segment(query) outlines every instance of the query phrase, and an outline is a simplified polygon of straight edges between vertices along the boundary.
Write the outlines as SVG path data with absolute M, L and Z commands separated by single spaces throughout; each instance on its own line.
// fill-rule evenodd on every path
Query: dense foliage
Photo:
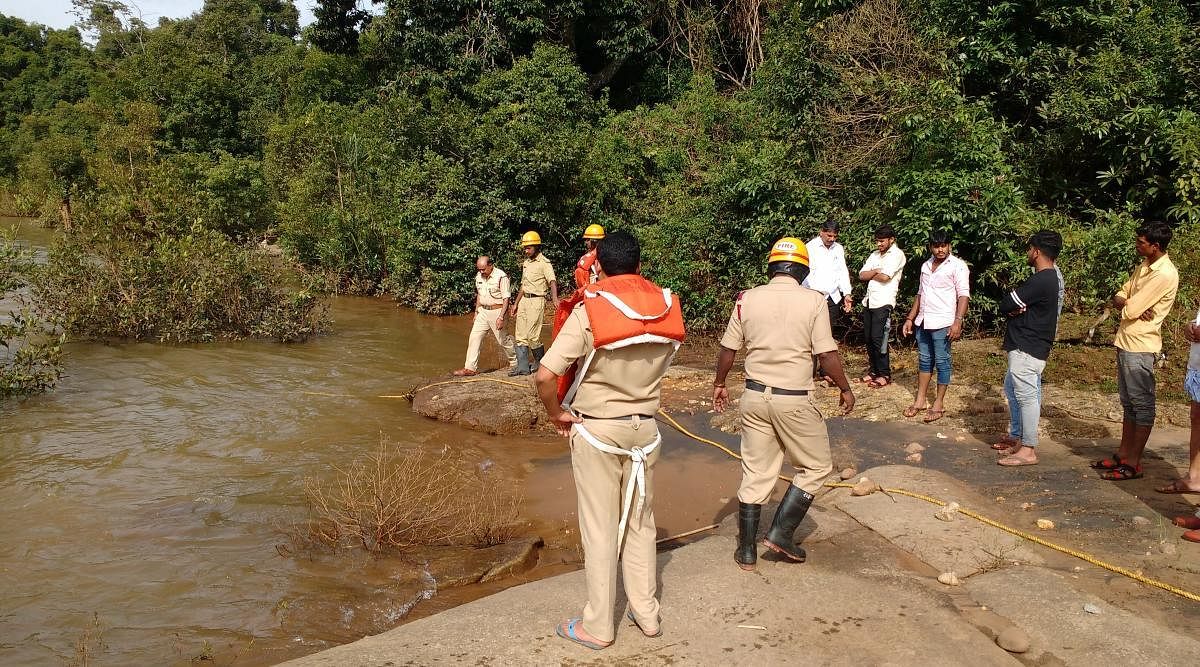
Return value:
M 1106 298 L 1134 262 L 1130 232 L 1141 220 L 1167 220 L 1180 236 L 1171 253 L 1190 267 L 1200 214 L 1200 9 L 1185 0 L 801 0 L 385 0 L 370 14 L 352 0 L 318 0 L 316 24 L 298 31 L 295 8 L 284 0 L 209 0 L 193 17 L 145 26 L 115 0 L 76 0 L 88 40 L 77 30 L 49 30 L 0 16 L 0 173 L 13 205 L 87 232 L 68 244 L 106 258 L 123 251 L 93 249 L 106 238 L 143 239 L 143 261 L 124 270 L 164 271 L 156 262 L 201 240 L 223 253 L 213 233 L 234 244 L 278 237 L 290 256 L 341 290 L 388 293 L 429 313 L 460 312 L 470 304 L 470 268 L 476 253 L 497 254 L 503 267 L 515 270 L 518 234 L 536 228 L 564 280 L 586 223 L 633 229 L 644 242 L 647 273 L 681 293 L 692 327 L 718 328 L 734 292 L 762 279 L 764 250 L 779 235 L 809 236 L 828 217 L 841 221 L 852 265 L 865 259 L 875 225 L 893 223 L 911 260 L 905 279 L 912 283 L 930 231 L 948 228 L 974 271 L 978 322 L 986 323 L 999 293 L 1024 274 L 1024 239 L 1039 227 L 1060 229 L 1069 242 L 1065 261 L 1071 307 L 1089 308 Z M 114 333 L 175 339 L 187 335 L 113 311 Z M 90 261 L 79 251 L 61 265 Z
M 27 307 L 22 308 L 22 289 L 27 286 L 27 277 L 35 265 L 30 251 L 14 242 L 12 230 L 0 230 L 0 300 L 8 301 L 14 306 L 0 313 L 0 397 L 36 393 L 50 390 L 61 375 L 64 337 L 56 336 Z

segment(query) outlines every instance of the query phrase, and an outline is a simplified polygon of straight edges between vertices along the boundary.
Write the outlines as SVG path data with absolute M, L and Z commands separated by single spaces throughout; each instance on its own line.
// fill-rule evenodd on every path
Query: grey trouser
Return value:
M 1041 410 L 1041 377 L 1047 361 L 1038 359 L 1020 350 L 1011 350 L 1007 353 L 1008 359 L 1008 370 L 1005 377 L 1004 388 L 1009 404 L 1010 420 L 1009 435 L 1028 447 L 1036 447 L 1038 443 L 1038 426 Z
M 1153 426 L 1156 415 L 1155 381 L 1154 366 L 1156 355 L 1150 352 L 1131 352 L 1118 349 L 1117 356 L 1117 379 L 1119 396 L 1123 409 L 1123 420 L 1142 426 Z

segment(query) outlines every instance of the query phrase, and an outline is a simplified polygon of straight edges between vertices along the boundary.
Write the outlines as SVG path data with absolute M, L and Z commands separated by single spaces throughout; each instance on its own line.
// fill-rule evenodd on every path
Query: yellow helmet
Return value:
M 521 238 L 521 246 L 526 247 L 530 246 L 541 245 L 542 241 L 540 235 L 535 231 L 527 231 Z
M 806 245 L 800 239 L 793 237 L 785 237 L 780 239 L 772 246 L 767 262 L 770 263 L 782 261 L 798 262 L 809 267 L 809 260 Z
M 605 238 L 605 230 L 600 224 L 590 224 L 586 229 L 583 236 L 584 239 L 588 239 L 597 240 Z

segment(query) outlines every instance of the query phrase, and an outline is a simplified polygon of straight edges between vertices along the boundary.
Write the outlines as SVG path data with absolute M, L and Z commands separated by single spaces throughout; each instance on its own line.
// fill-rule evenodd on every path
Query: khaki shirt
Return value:
M 556 282 L 555 273 L 549 261 L 544 255 L 539 253 L 535 259 L 524 259 L 522 266 L 521 288 L 522 292 L 540 296 L 548 295 L 550 282 Z
M 1166 254 L 1152 265 L 1145 259 L 1134 271 L 1129 279 L 1116 294 L 1127 300 L 1120 313 L 1120 322 L 1114 341 L 1115 346 L 1128 352 L 1160 352 L 1162 347 L 1161 327 L 1175 300 L 1178 288 L 1179 276 L 1176 268 Z M 1138 317 L 1149 308 L 1155 309 L 1152 321 L 1142 321 Z
M 487 306 L 501 305 L 510 295 L 510 283 L 507 274 L 497 267 L 493 267 L 490 277 L 486 278 L 478 271 L 475 277 L 475 287 L 479 300 L 480 305 Z
M 746 349 L 745 367 L 746 377 L 775 388 L 803 390 L 813 388 L 813 355 L 837 350 L 837 344 L 832 335 L 826 298 L 822 293 L 801 286 L 791 277 L 776 275 L 768 284 L 745 291 L 735 305 L 720 345 L 733 350 Z
M 660 407 L 661 380 L 671 363 L 674 353 L 674 346 L 664 343 L 643 343 L 612 350 L 597 350 L 571 406 L 575 412 L 593 417 L 612 418 L 634 415 L 654 415 Z M 563 375 L 572 364 L 588 355 L 593 347 L 593 336 L 585 307 L 580 303 L 572 312 L 540 363 L 558 376 Z

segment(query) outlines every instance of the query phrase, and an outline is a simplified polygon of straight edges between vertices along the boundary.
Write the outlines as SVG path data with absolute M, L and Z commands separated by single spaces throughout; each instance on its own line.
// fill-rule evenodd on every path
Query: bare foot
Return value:
M 1020 445 L 1016 451 L 1005 457 L 998 460 L 997 463 L 1002 466 L 1012 467 L 1034 465 L 1038 463 L 1036 448 Z

